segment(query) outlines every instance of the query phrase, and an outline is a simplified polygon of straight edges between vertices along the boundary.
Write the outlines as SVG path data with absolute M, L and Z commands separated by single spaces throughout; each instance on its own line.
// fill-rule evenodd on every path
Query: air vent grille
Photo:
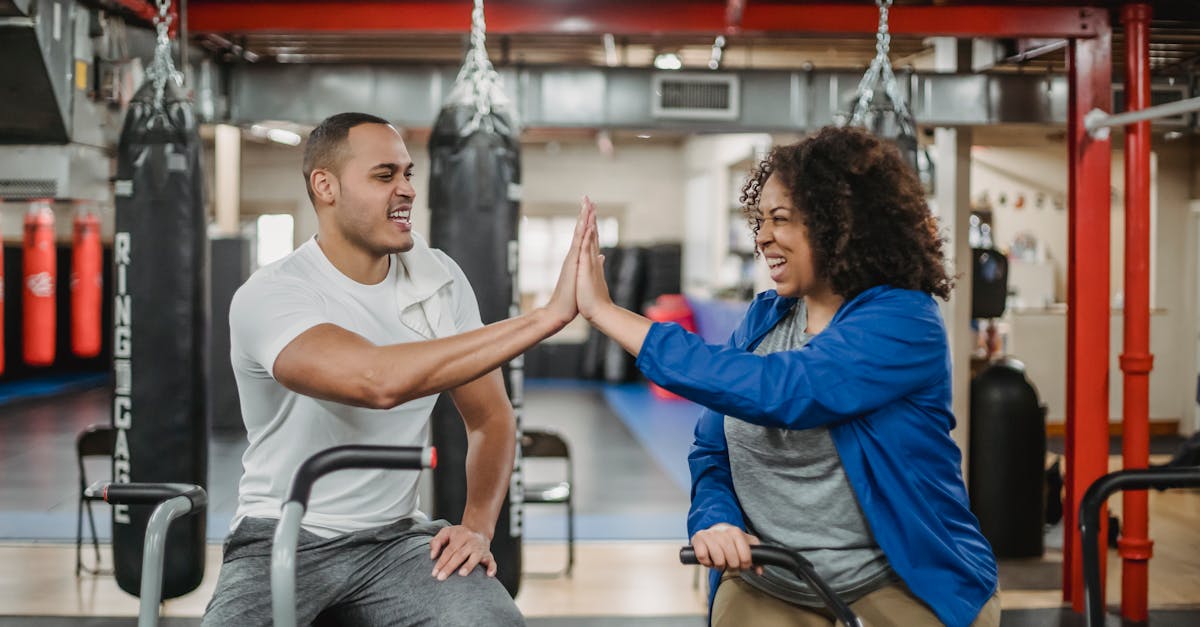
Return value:
M 693 74 L 670 73 L 653 75 L 653 115 L 657 118 L 732 120 L 738 118 L 739 84 L 737 75 Z
M 57 181 L 53 179 L 0 179 L 0 198 L 22 199 L 39 198 L 53 198 L 57 197 L 58 188 Z

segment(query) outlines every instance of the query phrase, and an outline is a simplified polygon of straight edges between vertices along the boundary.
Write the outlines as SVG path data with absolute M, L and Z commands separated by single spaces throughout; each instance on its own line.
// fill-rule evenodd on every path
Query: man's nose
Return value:
M 409 180 L 405 179 L 401 179 L 400 183 L 397 186 L 395 192 L 398 196 L 411 199 L 415 197 L 415 189 Z

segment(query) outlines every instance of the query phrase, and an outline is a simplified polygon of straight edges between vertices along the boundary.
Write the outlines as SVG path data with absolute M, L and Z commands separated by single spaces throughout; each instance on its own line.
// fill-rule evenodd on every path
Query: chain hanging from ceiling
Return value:
M 926 150 L 919 144 L 917 123 L 908 106 L 907 100 L 895 75 L 889 58 L 891 39 L 889 28 L 889 12 L 893 0 L 875 0 L 879 10 L 879 23 L 876 38 L 876 55 L 860 81 L 850 115 L 839 115 L 839 123 L 864 128 L 879 137 L 887 139 L 895 143 L 905 160 L 916 170 L 928 194 L 933 192 L 933 165 Z
M 154 84 L 155 94 L 154 104 L 158 108 L 162 110 L 163 106 L 165 89 L 168 81 L 174 82 L 176 87 L 181 87 L 183 83 L 183 76 L 175 67 L 173 57 L 172 44 L 169 33 L 173 18 L 170 13 L 171 0 L 156 0 L 158 12 L 153 21 L 157 32 L 155 51 L 152 61 L 146 71 L 146 78 Z
M 503 88 L 501 77 L 492 65 L 486 50 L 486 26 L 483 0 L 474 0 L 469 47 L 447 102 L 474 105 L 475 113 L 471 120 L 463 129 L 462 135 L 467 136 L 479 129 L 493 109 L 503 110 L 516 125 L 516 115 Z

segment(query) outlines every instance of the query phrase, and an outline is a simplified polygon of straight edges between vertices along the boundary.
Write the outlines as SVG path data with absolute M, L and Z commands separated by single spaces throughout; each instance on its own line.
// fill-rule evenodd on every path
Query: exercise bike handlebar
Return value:
M 157 627 L 162 588 L 163 568 L 166 540 L 170 525 L 176 519 L 205 511 L 208 503 L 207 491 L 198 485 L 179 483 L 120 483 L 108 481 L 98 481 L 84 490 L 84 498 L 91 500 L 102 500 L 113 505 L 154 505 L 145 528 L 139 598 L 138 627 Z
M 1153 489 L 1161 490 L 1185 487 L 1200 487 L 1200 467 L 1160 467 L 1156 468 L 1123 470 L 1104 475 L 1090 485 L 1081 500 L 1079 516 L 1085 595 L 1085 618 L 1087 627 L 1102 627 L 1105 623 L 1105 607 L 1100 595 L 1100 551 L 1099 546 L 1100 512 L 1108 497 L 1119 491 Z
M 295 578 L 296 556 L 301 521 L 307 508 L 313 485 L 322 476 L 342 469 L 371 469 L 416 470 L 436 467 L 436 450 L 432 447 L 402 447 L 359 445 L 348 445 L 326 449 L 311 456 L 302 463 L 293 477 L 287 499 L 283 505 L 273 541 L 271 564 L 271 588 L 273 617 L 275 627 L 295 627 Z
M 306 509 L 313 485 L 320 477 L 338 470 L 358 468 L 406 470 L 417 470 L 436 467 L 436 449 L 432 447 L 406 447 L 359 445 L 345 445 L 331 448 L 318 452 L 304 461 L 293 477 L 288 496 L 287 502 L 298 502 Z
M 751 561 L 756 566 L 776 566 L 786 569 L 805 581 L 822 600 L 834 615 L 838 622 L 849 627 L 861 627 L 861 621 L 850 608 L 828 585 L 816 572 L 811 562 L 797 551 L 786 547 L 766 545 L 753 545 L 751 549 Z M 694 549 L 691 545 L 681 548 L 679 555 L 681 563 L 691 565 L 700 564 Z
M 137 505 L 155 505 L 177 497 L 186 497 L 192 504 L 193 508 L 201 508 L 207 506 L 207 492 L 198 485 L 179 483 L 118 483 L 110 481 L 98 481 L 87 488 L 84 493 L 85 498 L 91 500 L 101 500 L 114 505 L 122 504 Z

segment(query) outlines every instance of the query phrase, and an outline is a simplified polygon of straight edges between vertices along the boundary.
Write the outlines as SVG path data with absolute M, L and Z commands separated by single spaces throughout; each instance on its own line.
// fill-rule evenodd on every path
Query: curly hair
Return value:
M 763 186 L 771 175 L 779 176 L 807 229 L 817 277 L 828 281 L 833 291 L 847 300 L 872 287 L 882 285 L 922 291 L 948 300 L 954 284 L 944 265 L 943 238 L 939 235 L 937 222 L 926 204 L 923 190 L 917 176 L 893 144 L 855 127 L 826 127 L 794 144 L 775 147 L 755 168 L 742 188 L 740 201 L 756 238 L 761 224 L 760 200 Z

